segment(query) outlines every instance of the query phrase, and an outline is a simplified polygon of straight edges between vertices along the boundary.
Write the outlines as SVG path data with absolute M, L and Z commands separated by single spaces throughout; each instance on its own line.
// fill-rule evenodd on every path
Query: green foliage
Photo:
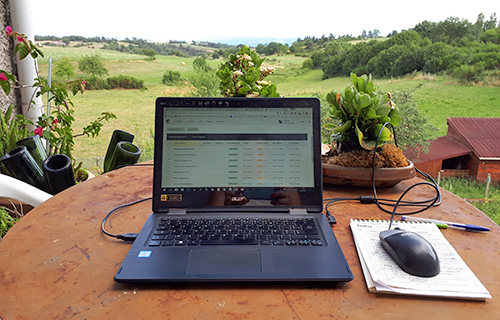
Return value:
M 422 112 L 420 112 L 413 100 L 411 90 L 407 89 L 398 89 L 392 91 L 392 98 L 399 108 L 401 116 L 401 124 L 395 128 L 398 145 L 403 150 L 409 148 L 413 148 L 417 153 L 422 152 L 427 153 L 430 147 L 430 141 L 434 132 L 438 130 L 434 125 L 430 124 L 427 118 Z
M 31 134 L 27 127 L 28 125 L 32 125 L 33 123 L 22 115 L 17 115 L 14 117 L 12 117 L 13 107 L 12 104 L 6 111 L 5 113 L 0 112 L 0 157 L 16 147 L 16 141 L 26 138 Z M 0 172 L 6 173 L 1 165 L 0 167 Z
M 67 155 L 72 160 L 73 166 L 75 163 L 72 153 L 74 146 L 74 137 L 85 135 L 94 137 L 98 135 L 102 126 L 102 122 L 117 117 L 113 114 L 108 112 L 103 112 L 99 118 L 91 122 L 90 124 L 83 128 L 83 133 L 75 135 L 72 125 L 75 120 L 74 115 L 73 103 L 69 98 L 68 89 L 74 96 L 79 92 L 83 93 L 84 89 L 84 81 L 80 79 L 67 82 L 68 83 L 57 83 L 50 86 L 43 80 L 36 79 L 35 86 L 39 86 L 40 90 L 37 94 L 37 96 L 50 93 L 52 103 L 54 109 L 50 115 L 44 114 L 38 118 L 35 134 L 39 134 L 50 142 L 50 149 L 46 150 L 48 156 L 59 153 Z
M 74 67 L 70 59 L 65 57 L 55 63 L 55 69 L 54 73 L 59 76 L 67 76 L 69 82 L 70 78 L 70 77 L 74 75 Z
M 103 63 L 101 62 L 99 54 L 94 54 L 89 56 L 87 55 L 81 58 L 78 62 L 78 66 L 81 71 L 86 73 L 90 75 L 91 76 L 103 76 L 108 75 L 108 71 L 105 67 Z
M 179 82 L 181 79 L 181 73 L 178 71 L 167 70 L 164 74 L 163 76 L 162 83 L 165 84 L 173 84 Z
M 11 216 L 4 207 L 0 207 L 0 240 L 7 232 L 19 219 L 16 219 Z
M 483 201 L 475 201 L 471 203 L 491 218 L 496 223 L 500 225 L 500 186 L 489 185 L 488 198 L 485 200 L 486 190 L 486 183 L 477 181 L 470 179 L 458 177 L 451 177 L 449 178 L 441 179 L 440 186 L 441 187 L 455 194 L 460 197 L 467 199 L 483 199 Z
M 262 65 L 266 58 L 260 58 L 255 51 L 244 45 L 237 54 L 231 54 L 228 61 L 220 65 L 216 74 L 220 80 L 220 92 L 226 97 L 281 97 L 276 90 L 276 85 L 264 79 L 274 72 L 274 68 L 266 67 Z
M 363 76 L 358 78 L 355 73 L 351 73 L 352 86 L 348 86 L 343 90 L 339 92 L 333 91 L 326 95 L 326 99 L 331 106 L 330 112 L 330 116 L 340 121 L 339 125 L 330 124 L 326 124 L 325 127 L 332 130 L 335 134 L 340 135 L 340 141 L 358 141 L 361 147 L 367 150 L 370 150 L 384 143 L 393 139 L 393 135 L 389 128 L 382 128 L 385 123 L 389 122 L 395 127 L 399 125 L 401 121 L 398 108 L 393 102 L 390 94 L 388 93 L 379 96 L 375 91 L 375 87 L 371 77 Z M 376 145 L 377 139 L 381 130 L 379 144 Z
M 500 26 L 499 28 L 487 30 L 484 33 L 481 37 L 480 40 L 486 43 L 490 42 L 491 43 L 495 44 L 500 45 Z
M 147 49 L 142 49 L 142 54 L 143 54 L 148 57 L 149 57 L 153 60 L 155 60 L 156 51 L 153 49 L 145 48 Z
M 467 83 L 472 82 L 478 81 L 484 68 L 482 64 L 479 64 L 475 66 L 471 65 L 462 65 L 453 69 L 453 73 L 454 77 L 458 79 L 459 81 Z
M 195 71 L 204 72 L 208 72 L 212 71 L 212 68 L 208 65 L 205 57 L 204 56 L 200 56 L 200 57 L 195 58 L 193 62 L 193 67 Z
M 192 73 L 189 79 L 189 83 L 195 88 L 190 92 L 190 96 L 199 97 L 216 97 L 220 96 L 219 88 L 218 87 L 219 83 L 219 79 L 216 74 L 214 70 L 202 71 L 204 70 L 199 70 Z
M 144 81 L 131 76 L 118 75 L 120 76 L 110 77 L 106 79 L 110 89 L 120 88 L 125 89 L 145 89 L 144 85 Z
M 108 83 L 106 79 L 100 77 L 92 76 L 93 77 L 86 78 L 85 81 L 86 81 L 85 88 L 88 90 L 97 90 L 110 89 L 109 83 Z

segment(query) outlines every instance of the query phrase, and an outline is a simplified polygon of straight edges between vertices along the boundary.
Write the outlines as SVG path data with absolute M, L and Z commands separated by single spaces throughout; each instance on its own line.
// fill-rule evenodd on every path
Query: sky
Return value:
M 249 1 L 225 0 L 187 0 L 183 1 L 167 0 L 123 0 L 119 1 L 101 0 L 70 1 L 65 0 L 30 0 L 31 4 L 35 34 L 61 36 L 78 35 L 87 37 L 100 36 L 121 39 L 134 37 L 156 42 L 166 42 L 170 40 L 203 41 L 230 43 L 230 39 L 241 38 L 274 39 L 273 40 L 328 36 L 332 33 L 335 37 L 348 34 L 355 36 L 361 35 L 364 30 L 368 31 L 378 29 L 383 37 L 395 30 L 400 31 L 412 28 L 421 21 L 440 22 L 452 16 L 467 20 L 474 23 L 481 12 L 487 21 L 495 11 L 500 21 L 500 2 L 496 0 L 477 0 L 470 2 L 458 1 L 451 5 L 449 1 L 429 0 L 408 1 L 394 0 L 359 0 L 355 1 L 323 0 L 294 1 L 286 0 Z

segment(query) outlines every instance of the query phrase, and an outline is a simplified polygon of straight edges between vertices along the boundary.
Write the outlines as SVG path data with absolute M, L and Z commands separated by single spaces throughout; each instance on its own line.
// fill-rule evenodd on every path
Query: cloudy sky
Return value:
M 331 33 L 335 36 L 349 34 L 357 36 L 366 31 L 378 29 L 384 37 L 394 30 L 408 29 L 425 20 L 438 22 L 452 16 L 475 22 L 479 13 L 483 13 L 487 21 L 495 11 L 500 18 L 500 2 L 496 0 L 477 0 L 470 2 L 456 2 L 429 0 L 409 1 L 383 0 L 367 1 L 311 0 L 305 1 L 275 0 L 260 1 L 250 0 L 188 0 L 184 1 L 166 0 L 123 0 L 119 1 L 101 0 L 70 1 L 65 0 L 31 0 L 32 11 L 35 34 L 60 36 L 79 35 L 88 37 L 99 36 L 122 39 L 135 37 L 153 41 L 184 40 L 196 40 L 219 41 L 238 37 L 272 39 L 301 38 L 311 36 L 320 37 Z

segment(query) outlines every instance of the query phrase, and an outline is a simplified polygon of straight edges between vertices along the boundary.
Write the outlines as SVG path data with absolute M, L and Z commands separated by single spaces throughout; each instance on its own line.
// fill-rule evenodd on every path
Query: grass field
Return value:
M 149 136 L 153 127 L 154 113 L 154 102 L 157 96 L 186 96 L 191 91 L 186 81 L 174 86 L 161 85 L 161 80 L 166 69 L 181 72 L 183 79 L 187 79 L 192 71 L 193 57 L 157 56 L 155 61 L 147 60 L 145 56 L 100 49 L 96 44 L 83 47 L 44 47 L 45 58 L 39 61 L 40 76 L 47 77 L 47 62 L 49 57 L 53 58 L 54 63 L 63 56 L 74 61 L 76 73 L 73 78 L 86 76 L 77 69 L 77 61 L 82 56 L 98 53 L 109 72 L 109 76 L 124 75 L 132 76 L 145 81 L 148 90 L 117 90 L 87 91 L 82 95 L 73 96 L 76 111 L 75 132 L 104 111 L 114 112 L 119 119 L 112 120 L 105 125 L 99 137 L 93 139 L 82 137 L 76 138 L 75 157 L 83 159 L 89 159 L 101 156 L 105 153 L 109 137 L 113 129 L 127 130 L 145 139 Z M 470 116 L 500 117 L 500 89 L 496 87 L 487 87 L 467 86 L 454 83 L 449 79 L 442 77 L 432 77 L 421 76 L 387 80 L 376 80 L 379 89 L 383 91 L 408 88 L 412 90 L 413 98 L 419 108 L 439 130 L 434 133 L 434 137 L 445 135 L 447 129 L 446 118 Z M 301 68 L 304 58 L 291 55 L 269 56 L 265 63 L 276 68 L 276 72 L 270 78 L 277 86 L 279 92 L 284 96 L 310 96 L 316 94 L 325 94 L 333 89 L 340 90 L 350 83 L 348 76 L 322 80 L 322 70 L 306 70 Z M 216 68 L 225 60 L 208 60 L 209 65 Z M 54 81 L 61 81 L 66 79 L 53 77 Z

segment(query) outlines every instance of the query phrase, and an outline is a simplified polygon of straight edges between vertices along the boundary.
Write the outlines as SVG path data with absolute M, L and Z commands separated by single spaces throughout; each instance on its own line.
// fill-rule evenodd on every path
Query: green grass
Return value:
M 442 77 L 438 77 L 436 81 L 420 80 L 403 80 L 400 82 L 381 81 L 379 88 L 383 90 L 393 90 L 397 88 L 409 88 L 413 90 L 413 100 L 417 105 L 420 111 L 429 118 L 429 122 L 439 128 L 439 131 L 434 132 L 433 138 L 446 135 L 447 129 L 446 117 L 500 117 L 500 89 L 497 87 L 492 87 L 470 86 L 453 83 Z
M 439 186 L 455 194 L 460 197 L 467 199 L 482 199 L 479 201 L 471 201 L 472 204 L 491 218 L 496 223 L 500 226 L 500 186 L 490 185 L 488 191 L 487 198 L 485 198 L 486 194 L 486 184 L 463 178 L 449 178 L 445 179 L 442 179 Z

